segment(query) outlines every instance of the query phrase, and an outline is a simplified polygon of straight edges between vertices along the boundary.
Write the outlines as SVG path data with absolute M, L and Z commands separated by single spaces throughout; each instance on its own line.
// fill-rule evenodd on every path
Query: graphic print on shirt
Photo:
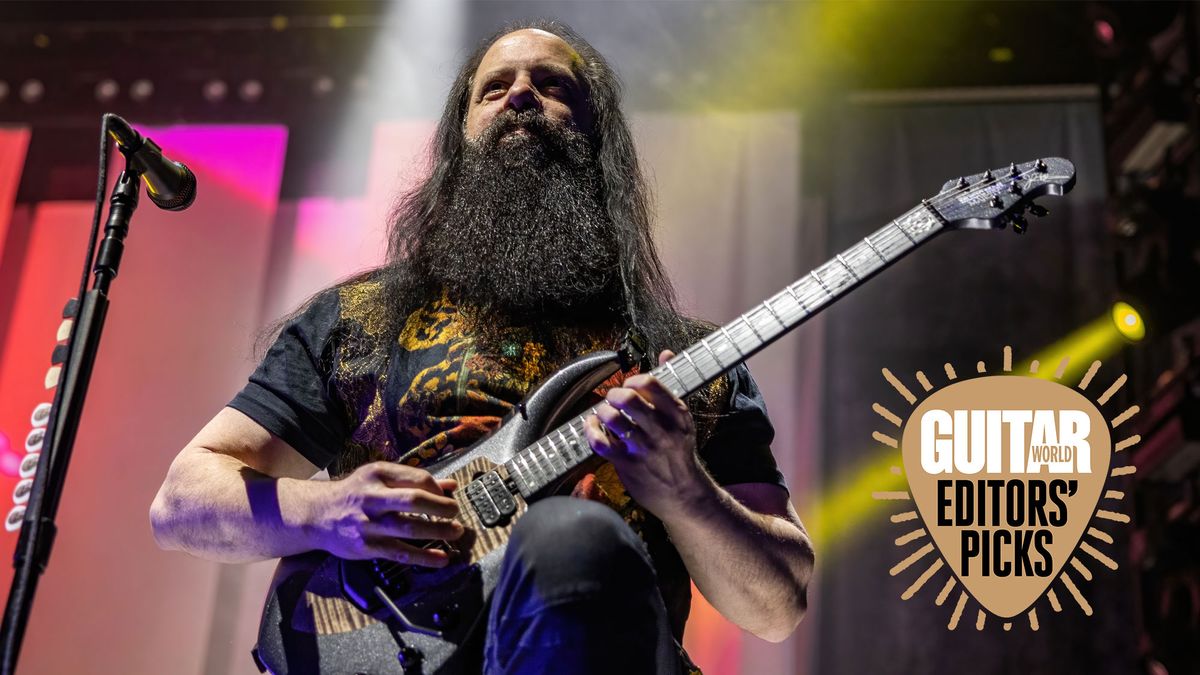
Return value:
M 471 334 L 469 321 L 445 294 L 410 314 L 396 339 L 399 356 L 383 369 L 381 354 L 356 354 L 344 349 L 335 372 L 335 387 L 350 409 L 353 431 L 351 440 L 357 455 L 366 461 L 402 459 L 412 466 L 425 466 L 466 448 L 497 428 L 501 420 L 533 387 L 568 360 L 550 357 L 546 346 L 526 327 L 505 328 L 492 349 L 481 349 Z M 607 462 L 580 480 L 571 494 L 611 505 L 640 533 L 645 516 L 628 495 L 615 471 Z M 374 338 L 382 328 L 374 315 L 379 283 L 352 284 L 342 289 L 339 322 L 344 333 Z M 582 334 L 572 356 L 613 347 L 611 336 Z M 611 386 L 619 386 L 630 373 L 617 372 L 594 390 L 599 401 Z M 708 400 L 719 401 L 728 389 L 723 377 L 710 385 Z M 702 442 L 711 420 L 697 414 L 698 442 Z M 390 379 L 408 385 L 389 393 L 387 384 Z

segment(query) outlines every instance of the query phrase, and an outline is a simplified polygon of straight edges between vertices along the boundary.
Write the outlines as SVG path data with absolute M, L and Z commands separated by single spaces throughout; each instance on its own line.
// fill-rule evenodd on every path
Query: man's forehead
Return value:
M 538 29 L 522 29 L 503 35 L 494 42 L 485 54 L 476 71 L 476 75 L 494 70 L 511 67 L 542 65 L 556 65 L 569 69 L 582 61 L 580 55 L 562 38 L 550 32 Z

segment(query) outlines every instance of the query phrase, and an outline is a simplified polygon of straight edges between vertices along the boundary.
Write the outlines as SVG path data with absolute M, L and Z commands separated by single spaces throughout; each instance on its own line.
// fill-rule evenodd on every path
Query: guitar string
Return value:
M 1021 171 L 1017 176 L 1004 175 L 961 188 L 953 188 L 945 193 L 924 201 L 850 247 L 861 255 L 861 244 L 866 243 L 869 249 L 879 245 L 889 250 L 895 242 L 907 239 L 910 243 L 902 253 L 916 247 L 919 242 L 913 240 L 912 235 L 898 224 L 918 214 L 937 219 L 938 228 L 930 228 L 927 238 L 945 227 L 944 218 L 937 208 L 969 194 L 976 193 L 1010 179 L 1015 182 L 1027 177 L 1030 171 Z M 840 254 L 816 268 L 810 275 L 822 286 L 821 290 L 810 293 L 806 291 L 802 298 L 795 299 L 801 310 L 799 314 L 787 309 L 783 311 L 789 317 L 787 323 L 804 319 L 815 312 L 803 308 L 811 306 L 815 310 L 824 306 L 825 302 L 814 302 L 822 299 L 831 300 L 840 295 L 847 288 L 856 284 L 860 281 L 855 272 Z M 737 340 L 746 336 L 747 328 L 757 336 L 761 345 L 795 328 L 795 324 L 784 326 L 782 330 L 764 341 L 754 328 L 754 319 L 760 318 L 763 311 L 776 314 L 772 304 L 782 298 L 786 300 L 788 295 L 794 296 L 789 289 L 794 291 L 797 284 L 807 281 L 807 276 L 788 286 L 733 321 L 701 339 L 697 344 L 689 347 L 678 354 L 688 360 L 705 359 L 711 361 L 722 371 L 728 367 L 715 357 L 705 357 L 703 353 L 691 354 L 692 350 L 701 345 L 711 351 L 708 339 L 715 336 L 716 332 L 741 333 L 729 343 L 735 351 L 742 352 Z M 582 419 L 578 417 L 567 422 L 548 434 L 536 443 L 515 453 L 521 455 L 541 446 L 542 441 L 549 443 L 557 458 L 562 459 L 559 449 L 551 437 L 556 433 L 563 435 L 562 429 L 571 430 L 574 436 L 582 427 Z M 852 277 L 848 280 L 843 276 L 834 278 L 836 286 L 831 292 L 826 286 L 826 281 L 815 275 L 816 271 L 824 269 L 837 261 Z M 671 368 L 668 373 L 684 388 L 688 388 L 687 382 Z M 539 474 L 545 470 L 536 453 L 529 453 Z M 513 464 L 511 468 L 528 484 L 528 479 L 519 469 L 519 465 Z M 666 377 L 661 365 L 650 372 L 659 377 Z M 556 471 L 548 457 L 551 479 Z M 872 273 L 884 265 L 870 267 L 867 273 Z M 1013 208 L 1015 203 L 1001 210 L 1001 215 Z M 1023 200 L 1028 194 L 1028 188 L 1024 188 L 1021 194 Z M 878 241 L 870 242 L 870 236 L 879 235 Z M 880 262 L 885 265 L 893 262 L 896 258 Z M 546 482 L 537 481 L 541 483 L 535 490 L 545 486 Z M 745 358 L 740 357 L 734 362 L 741 362 Z M 726 347 L 713 340 L 721 348 Z M 846 258 L 854 259 L 850 254 Z M 694 368 L 699 374 L 700 368 Z M 880 252 L 873 251 L 878 256 Z M 849 253 L 850 249 L 842 253 Z
M 823 306 L 822 300 L 828 301 L 841 294 L 844 289 L 860 281 L 851 270 L 849 280 L 844 276 L 834 276 L 827 274 L 825 284 L 832 282 L 834 286 L 831 290 L 826 285 L 817 290 L 809 291 L 807 285 L 801 292 L 800 301 L 793 300 L 795 307 L 784 306 L 781 310 L 783 317 L 777 317 L 782 325 L 784 333 L 794 328 L 794 322 L 812 314 L 814 310 Z M 795 290 L 797 284 L 805 282 L 810 277 L 806 276 L 788 286 L 724 327 L 724 331 L 734 336 L 728 345 L 742 353 L 741 340 L 746 337 L 748 332 L 754 333 L 760 342 L 765 342 L 760 334 L 754 329 L 753 322 L 761 316 L 761 312 L 773 302 L 789 295 L 788 288 Z M 912 235 L 904 231 L 900 222 L 923 210 L 923 205 L 912 209 L 865 238 L 853 247 L 857 252 L 864 241 L 871 248 L 878 246 L 889 252 L 900 252 L 904 249 L 892 249 L 897 242 L 909 241 L 905 248 L 911 249 L 917 245 L 912 242 Z M 578 436 L 583 419 L 577 416 L 547 434 L 536 443 L 521 450 L 518 454 L 529 452 L 539 470 L 543 470 L 541 458 L 531 449 L 541 448 L 543 442 L 549 443 L 556 456 L 562 461 L 562 457 L 552 438 L 555 433 L 565 437 L 564 429 L 570 429 L 572 436 Z M 387 581 L 394 581 L 405 568 L 404 564 L 392 561 L 386 561 L 388 570 L 379 570 Z M 855 261 L 862 253 L 852 254 L 848 253 L 844 258 L 839 255 L 838 261 L 850 271 L 850 266 L 845 260 Z M 715 351 L 709 359 L 719 368 L 724 367 Z M 687 383 L 679 376 L 674 376 L 678 383 L 686 387 Z M 828 261 L 815 269 L 820 271 L 834 261 Z M 700 340 L 707 345 L 707 341 L 715 332 Z M 873 264 L 866 273 L 874 272 L 877 267 Z M 869 241 L 872 235 L 879 235 L 875 242 Z M 435 542 L 430 542 L 421 548 L 429 548 Z M 726 346 L 714 342 L 719 350 Z M 521 475 L 522 480 L 528 484 L 528 477 Z M 555 469 L 547 456 L 546 462 L 550 462 L 550 470 Z M 926 213 L 925 217 L 933 219 L 934 215 Z M 880 260 L 877 265 L 882 266 L 886 261 Z M 931 229 L 929 237 L 935 231 Z M 821 277 L 815 277 L 819 282 Z M 888 263 L 897 258 L 893 257 Z
M 791 300 L 797 306 L 793 309 L 784 308 L 783 313 L 788 324 L 813 314 L 813 310 L 821 308 L 824 303 L 818 301 L 824 299 L 828 301 L 841 294 L 844 289 L 858 282 L 858 278 L 852 276 L 847 283 L 845 277 L 826 277 L 834 283 L 834 288 L 808 291 L 806 287 L 801 293 L 801 301 Z M 912 243 L 911 235 L 903 231 L 900 222 L 923 210 L 924 204 L 912 209 L 855 244 L 854 248 L 876 234 L 881 236 L 875 241 L 870 243 L 891 252 L 897 242 L 908 242 L 907 249 L 915 248 L 917 244 Z M 760 341 L 764 341 L 753 329 L 750 323 L 761 314 L 763 306 L 782 296 L 790 296 L 786 290 L 808 280 L 810 276 L 805 276 L 774 295 L 766 301 L 746 312 L 740 317 L 724 327 L 726 331 L 734 336 L 730 344 L 737 351 L 743 351 L 737 343 L 751 332 L 755 332 Z M 540 446 L 543 441 L 549 442 L 557 457 L 558 449 L 550 438 L 556 433 L 562 434 L 564 428 L 570 429 L 575 437 L 581 429 L 583 417 L 577 416 L 544 436 L 536 443 L 521 450 L 517 454 L 530 452 L 536 466 L 541 470 L 542 460 L 531 449 Z M 380 575 L 389 583 L 394 582 L 408 568 L 406 564 L 384 559 L 385 566 L 379 565 Z M 680 385 L 686 385 L 681 376 L 674 376 Z M 428 550 L 435 542 L 431 541 L 420 548 Z M 815 269 L 820 270 L 834 261 L 827 261 Z M 711 359 L 719 368 L 722 364 L 715 356 Z M 793 324 L 781 332 L 787 332 L 794 328 Z M 855 260 L 854 255 L 846 255 L 848 259 Z M 931 229 L 928 236 L 932 236 L 936 229 Z M 528 479 L 522 475 L 522 480 L 528 483 Z M 927 218 L 936 218 L 931 214 L 927 214 Z M 867 273 L 873 272 L 877 268 L 873 267 Z M 899 253 L 906 249 L 894 249 Z M 895 256 L 886 263 L 895 261 Z M 707 341 L 711 334 L 701 341 Z M 885 261 L 879 261 L 881 267 Z
M 874 247 L 879 246 L 888 251 L 898 241 L 908 240 L 910 244 L 897 250 L 902 255 L 915 248 L 926 239 L 945 228 L 944 218 L 937 207 L 946 205 L 965 195 L 972 194 L 1001 183 L 1007 179 L 1019 180 L 1026 177 L 1027 171 L 1023 171 L 1017 176 L 1004 176 L 961 188 L 953 188 L 946 193 L 922 202 L 854 244 L 850 248 L 815 268 L 813 272 L 788 285 L 783 289 L 729 323 L 704 337 L 695 345 L 691 345 L 666 363 L 670 363 L 686 352 L 701 344 L 712 353 L 710 359 L 722 371 L 728 367 L 720 361 L 707 340 L 720 332 L 725 337 L 727 344 L 740 354 L 734 365 L 745 360 L 739 340 L 747 336 L 747 330 L 759 338 L 760 345 L 782 336 L 796 327 L 795 323 L 814 314 L 826 304 L 841 295 L 845 289 L 861 282 L 860 273 L 856 273 L 843 257 L 853 260 L 850 249 L 858 251 L 864 242 L 878 257 L 882 256 Z M 754 328 L 752 321 L 765 310 L 775 315 L 778 310 L 770 305 L 781 298 L 795 303 L 795 309 L 789 310 L 785 304 L 784 317 L 773 316 L 783 329 L 776 333 L 772 332 L 768 339 L 762 339 Z M 514 458 L 540 446 L 543 440 L 548 443 L 559 459 L 563 459 L 551 436 L 557 433 L 565 438 L 564 429 L 568 429 L 575 438 L 583 429 L 584 420 L 590 411 L 568 421 L 546 435 L 536 443 L 515 453 Z M 912 234 L 903 229 L 900 223 L 920 213 L 936 221 L 936 227 L 929 228 L 921 241 L 914 240 Z M 849 272 L 849 280 L 844 276 L 834 278 L 835 288 L 831 291 L 824 287 L 830 277 L 823 279 L 815 275 L 816 272 L 836 262 Z M 685 390 L 688 384 L 672 369 L 665 369 L 665 363 L 650 371 L 660 378 L 670 374 Z M 807 281 L 811 277 L 816 280 L 821 290 L 809 293 L 806 289 L 799 298 L 795 292 L 797 285 Z M 390 574 L 402 571 L 410 565 L 383 559 L 392 571 L 383 573 L 383 577 L 393 580 Z M 878 267 L 873 265 L 865 273 L 870 274 L 899 258 L 880 260 Z M 508 469 L 515 473 L 522 474 L 517 464 L 512 464 Z M 541 462 L 533 452 L 534 465 L 541 471 Z M 1028 197 L 1028 188 L 1023 188 L 1019 202 Z M 431 541 L 419 548 L 429 549 L 439 542 Z M 998 218 L 1013 208 L 1014 204 L 1004 208 Z M 879 239 L 871 242 L 871 237 L 879 234 Z M 703 358 L 702 354 L 696 354 L 690 358 Z M 527 477 L 521 475 L 522 480 L 528 483 Z M 725 347 L 714 341 L 718 348 Z M 816 302 L 824 298 L 826 302 Z M 592 454 L 589 448 L 586 455 Z
M 714 337 L 716 333 L 724 333 L 729 344 L 739 355 L 734 364 L 742 362 L 745 358 L 742 353 L 739 343 L 748 328 L 760 339 L 760 347 L 795 328 L 797 321 L 815 313 L 806 308 L 817 309 L 827 303 L 813 303 L 824 298 L 831 300 L 841 294 L 848 287 L 856 285 L 860 280 L 850 264 L 840 254 L 820 265 L 810 274 L 823 287 L 821 292 L 804 293 L 803 297 L 798 297 L 794 291 L 798 283 L 808 280 L 808 275 L 792 283 L 740 316 L 732 322 L 705 336 L 698 342 L 679 353 L 676 357 L 683 357 L 693 365 L 696 359 L 706 359 L 716 365 L 721 372 L 729 367 L 722 363 L 708 343 L 709 337 Z M 1014 184 L 1021 180 L 1030 180 L 1030 174 L 1046 174 L 1043 180 L 1048 184 L 1050 178 L 1061 178 L 1056 175 L 1049 175 L 1049 168 L 1041 172 L 1037 171 L 1037 161 L 1029 162 L 1032 167 L 1013 175 L 1006 174 L 1006 169 L 1001 169 L 989 180 L 981 180 L 976 184 L 971 184 L 964 187 L 955 187 L 922 202 L 858 242 L 845 252 L 856 251 L 857 255 L 863 255 L 860 246 L 865 243 L 877 257 L 883 257 L 874 247 L 881 246 L 889 250 L 895 242 L 907 239 L 911 243 L 900 253 L 905 253 L 919 244 L 899 223 L 919 214 L 936 219 L 938 224 L 921 241 L 946 227 L 946 220 L 938 208 L 963 197 L 972 195 L 1008 180 L 1012 180 Z M 763 311 L 770 312 L 779 323 L 784 324 L 772 304 L 781 299 L 787 299 L 789 294 L 800 306 L 799 316 L 791 309 L 784 309 L 788 325 L 782 325 L 782 330 L 765 340 L 756 332 L 754 319 L 761 317 Z M 564 437 L 563 429 L 570 430 L 573 436 L 583 429 L 582 418 L 576 417 L 548 434 L 532 446 L 518 450 L 517 455 L 527 454 L 533 458 L 533 464 L 540 474 L 544 469 L 536 453 L 528 453 L 531 448 L 540 448 L 542 441 L 548 442 L 556 457 L 562 462 L 563 458 L 551 437 L 556 433 Z M 826 287 L 826 282 L 814 274 L 819 270 L 825 269 L 836 261 L 845 268 L 851 279 L 846 281 L 845 276 L 835 277 L 836 287 L 831 291 Z M 689 384 L 671 368 L 664 370 L 664 365 L 649 372 L 660 378 L 670 374 L 685 390 Z M 1021 198 L 1001 210 L 997 217 L 1003 217 L 1018 204 L 1028 198 L 1031 186 L 1027 184 L 1019 194 Z M 866 273 L 871 274 L 885 265 L 894 262 L 896 258 L 882 260 L 883 265 L 873 265 Z M 510 467 L 524 482 L 529 483 L 528 479 L 515 463 Z M 711 358 L 704 356 L 703 352 L 691 353 L 698 345 L 713 353 Z M 534 491 L 543 488 L 548 482 L 539 482 Z M 556 471 L 550 461 L 551 481 Z M 881 236 L 875 241 L 870 241 L 871 236 L 877 234 Z M 720 348 L 727 347 L 714 339 L 714 343 Z M 727 337 L 729 333 L 740 334 L 736 337 Z M 699 375 L 701 368 L 694 368 Z M 847 255 L 846 258 L 854 259 L 852 255 Z M 668 364 L 677 359 L 672 358 Z M 536 480 L 542 477 L 534 476 Z

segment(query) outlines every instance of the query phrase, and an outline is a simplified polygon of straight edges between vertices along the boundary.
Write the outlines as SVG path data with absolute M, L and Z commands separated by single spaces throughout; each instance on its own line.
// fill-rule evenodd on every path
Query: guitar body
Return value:
M 511 494 L 513 513 L 501 523 L 489 526 L 482 522 L 464 487 L 491 472 L 501 480 L 508 478 L 502 465 L 564 418 L 577 411 L 588 395 L 618 369 L 616 352 L 599 352 L 576 359 L 557 371 L 525 398 L 521 405 L 503 419 L 500 428 L 456 456 L 426 468 L 437 478 L 455 478 L 461 487 L 455 493 L 465 534 L 451 546 L 451 564 L 441 570 L 379 561 L 348 561 L 318 551 L 282 559 L 277 567 L 265 605 L 255 653 L 261 667 L 277 675 L 299 675 L 332 673 L 429 674 L 479 673 L 481 649 L 461 647 L 482 643 L 486 631 L 488 598 L 496 584 L 510 531 L 528 506 L 519 494 Z M 550 486 L 538 496 L 554 494 L 557 486 Z

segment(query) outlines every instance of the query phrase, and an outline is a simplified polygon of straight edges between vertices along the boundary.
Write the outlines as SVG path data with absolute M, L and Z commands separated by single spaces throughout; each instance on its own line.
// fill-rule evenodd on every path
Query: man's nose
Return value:
M 508 107 L 518 112 L 529 109 L 540 109 L 540 102 L 528 76 L 522 75 L 515 80 L 509 90 L 508 94 L 507 107 Z

